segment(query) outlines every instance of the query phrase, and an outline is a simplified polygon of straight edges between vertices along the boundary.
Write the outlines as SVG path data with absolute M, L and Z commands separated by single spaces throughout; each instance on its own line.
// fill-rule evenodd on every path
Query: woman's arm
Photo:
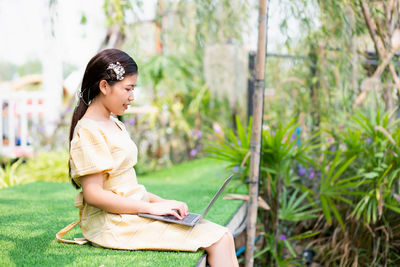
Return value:
M 101 173 L 97 173 L 95 174 L 88 175 L 81 177 L 81 181 L 83 192 L 84 199 L 88 204 L 96 207 L 111 213 L 115 213 L 119 214 L 124 213 L 135 214 L 143 212 L 144 213 L 148 213 L 150 210 L 150 203 L 140 200 L 134 200 L 125 198 L 110 191 L 103 189 L 103 178 Z
M 148 198 L 151 203 L 158 202 L 166 201 L 166 200 L 152 193 L 148 192 L 147 193 Z
M 148 213 L 158 215 L 164 215 L 168 214 L 173 215 L 180 219 L 187 215 L 188 211 L 187 206 L 185 203 L 177 201 L 165 200 L 153 194 L 149 193 L 149 202 L 140 200 L 135 200 L 123 197 L 112 192 L 103 189 L 103 178 L 101 173 L 92 174 L 81 177 L 81 181 L 84 199 L 88 204 L 96 207 L 111 213 L 121 214 L 125 213 L 127 214 Z M 176 211 L 180 212 L 178 215 Z

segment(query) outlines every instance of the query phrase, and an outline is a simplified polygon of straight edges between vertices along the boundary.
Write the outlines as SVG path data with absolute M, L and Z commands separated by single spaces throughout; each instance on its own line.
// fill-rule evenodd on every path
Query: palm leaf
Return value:
M 332 221 L 329 207 L 327 199 L 325 196 L 320 196 L 320 199 L 323 212 L 328 223 L 330 226 L 332 223 Z
M 343 231 L 345 231 L 345 227 L 342 219 L 339 212 L 338 211 L 335 204 L 331 200 L 330 198 L 327 198 L 327 200 L 331 209 L 339 223 Z

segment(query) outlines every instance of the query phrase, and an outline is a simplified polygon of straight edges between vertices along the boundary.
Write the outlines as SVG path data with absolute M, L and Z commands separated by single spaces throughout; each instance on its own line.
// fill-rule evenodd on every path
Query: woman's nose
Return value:
M 129 95 L 128 99 L 129 101 L 133 101 L 134 99 L 134 94 L 132 91 Z

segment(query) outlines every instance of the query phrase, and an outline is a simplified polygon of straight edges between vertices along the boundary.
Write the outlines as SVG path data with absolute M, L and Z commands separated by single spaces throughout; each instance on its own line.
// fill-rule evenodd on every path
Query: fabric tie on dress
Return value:
M 87 239 L 83 238 L 74 238 L 74 240 L 70 240 L 64 239 L 63 238 L 68 232 L 81 222 L 81 217 L 83 208 L 84 206 L 83 195 L 82 191 L 76 195 L 74 204 L 76 208 L 79 208 L 79 220 L 70 224 L 58 232 L 56 235 L 57 240 L 64 243 L 69 243 L 82 245 L 87 243 L 88 241 Z

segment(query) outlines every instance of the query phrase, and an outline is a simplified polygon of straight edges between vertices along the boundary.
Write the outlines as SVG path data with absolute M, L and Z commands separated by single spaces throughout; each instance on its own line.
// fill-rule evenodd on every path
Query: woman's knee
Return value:
M 232 234 L 230 233 L 232 232 L 227 231 L 226 233 L 225 231 L 224 237 L 228 239 L 229 241 L 234 242 L 234 239 Z
M 234 239 L 232 234 L 228 231 L 229 232 L 225 232 L 225 233 L 220 240 L 222 242 L 226 245 L 229 246 L 233 246 L 234 248 Z
M 206 251 L 210 251 L 214 249 L 215 248 L 222 246 L 226 247 L 227 246 L 233 245 L 234 247 L 234 240 L 232 234 L 228 231 L 226 232 L 225 232 L 223 236 L 218 240 L 210 246 L 205 248 Z

